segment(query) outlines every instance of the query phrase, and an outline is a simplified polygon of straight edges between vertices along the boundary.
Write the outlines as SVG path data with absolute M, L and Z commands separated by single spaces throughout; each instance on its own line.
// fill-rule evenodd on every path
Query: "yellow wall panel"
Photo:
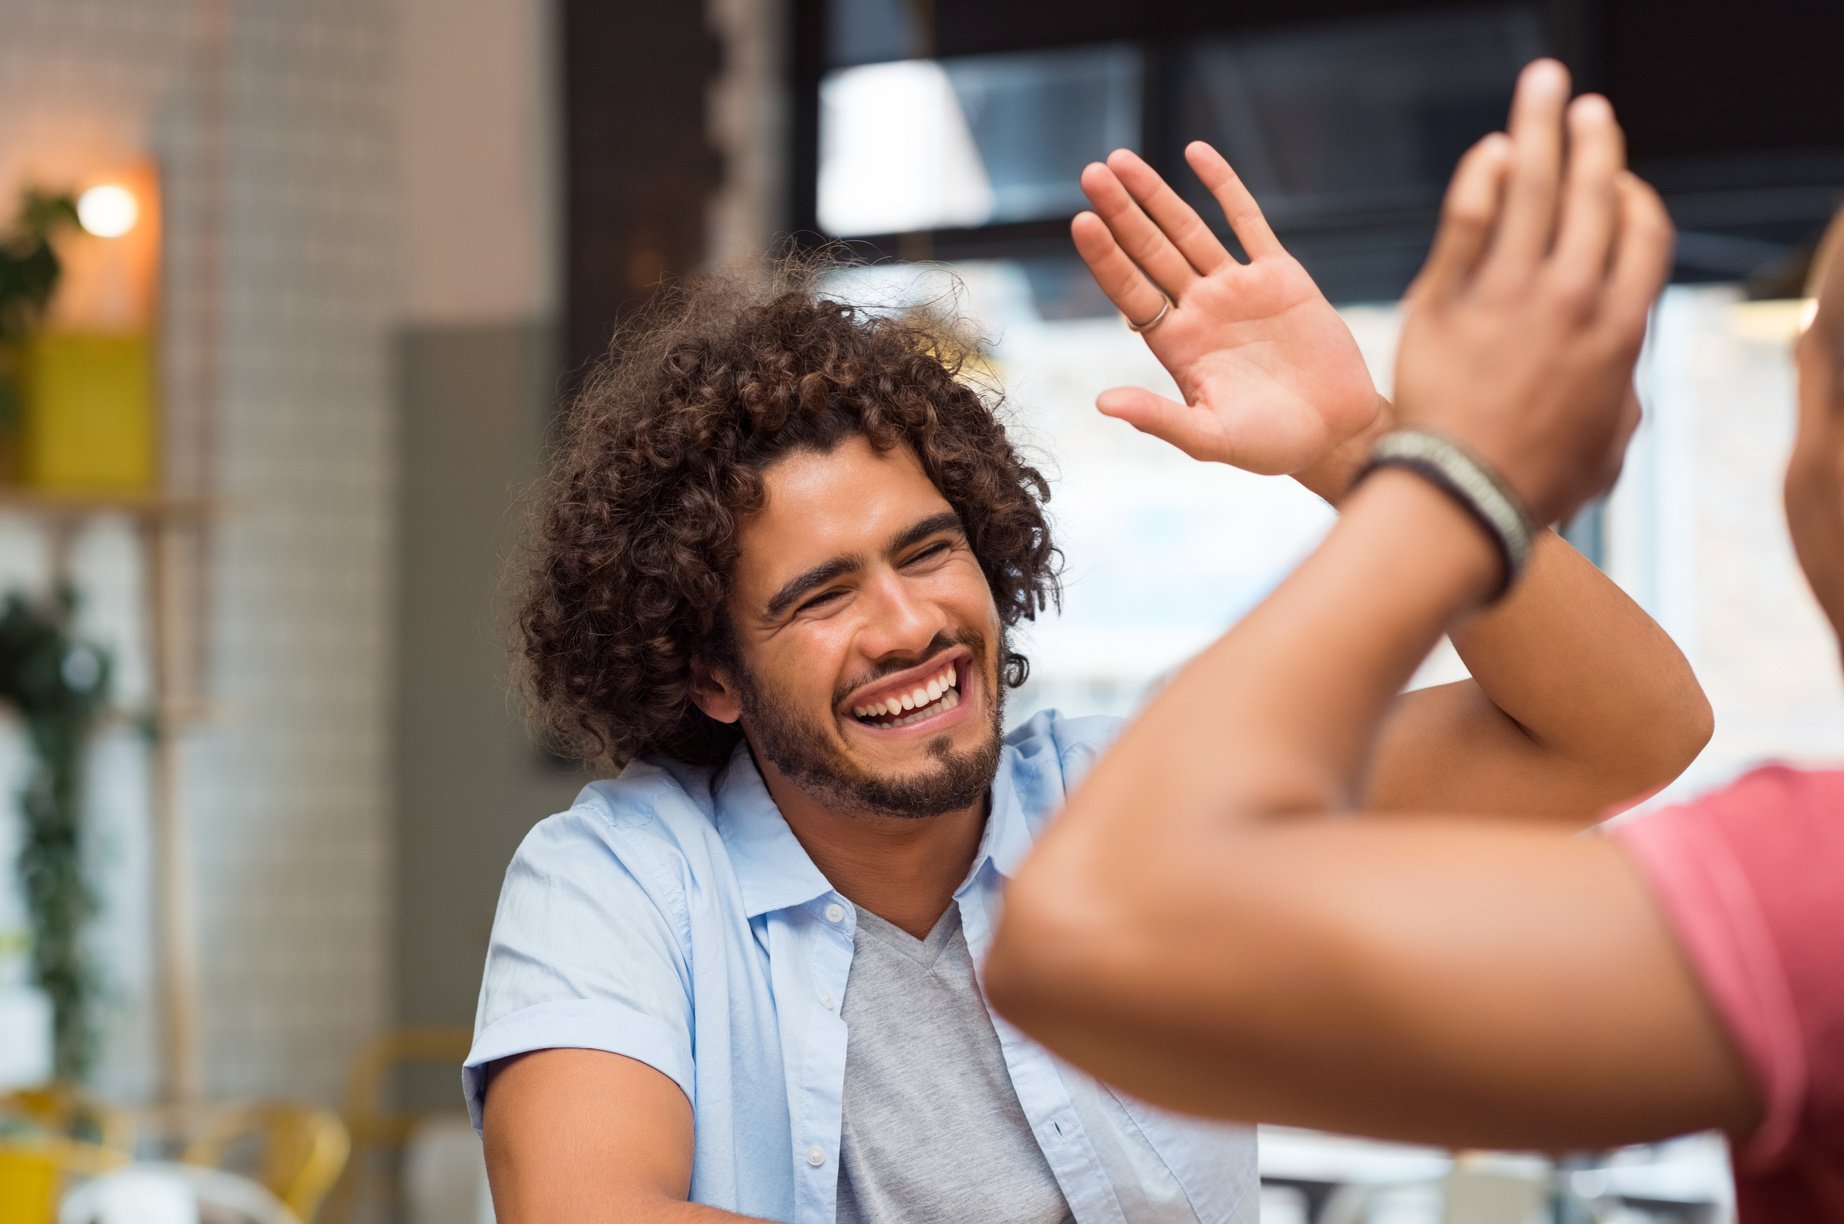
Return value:
M 34 487 L 75 492 L 133 492 L 153 489 L 158 476 L 154 350 L 149 335 L 49 331 L 34 338 L 26 355 L 23 372 L 24 409 L 20 453 L 21 481 Z

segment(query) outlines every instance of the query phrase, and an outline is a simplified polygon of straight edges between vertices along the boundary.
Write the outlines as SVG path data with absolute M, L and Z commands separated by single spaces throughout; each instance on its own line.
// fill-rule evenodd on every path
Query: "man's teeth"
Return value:
M 912 710 L 922 711 L 918 715 L 882 725 L 901 726 L 956 706 L 959 700 L 957 689 L 957 670 L 951 663 L 938 674 L 912 690 L 872 704 L 853 707 L 852 713 L 860 718 L 875 718 L 899 715 Z M 940 709 L 933 708 L 938 702 Z
M 936 702 L 895 721 L 878 725 L 895 728 L 909 725 L 931 717 L 938 713 L 953 709 L 959 704 L 959 696 L 957 691 L 950 689 L 945 692 Z

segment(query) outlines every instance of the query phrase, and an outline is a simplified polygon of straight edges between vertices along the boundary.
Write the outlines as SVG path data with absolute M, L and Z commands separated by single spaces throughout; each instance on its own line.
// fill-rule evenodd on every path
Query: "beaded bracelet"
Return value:
M 1493 603 L 1504 597 L 1526 566 L 1538 529 L 1519 498 L 1493 471 L 1460 446 L 1439 434 L 1417 429 L 1401 429 L 1382 436 L 1352 483 L 1352 489 L 1379 468 L 1394 467 L 1410 470 L 1444 492 L 1465 510 L 1490 536 L 1503 566 L 1504 581 L 1487 602 Z

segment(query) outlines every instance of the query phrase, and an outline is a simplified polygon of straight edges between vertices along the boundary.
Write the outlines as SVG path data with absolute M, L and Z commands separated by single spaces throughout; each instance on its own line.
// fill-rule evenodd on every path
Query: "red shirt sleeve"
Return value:
M 1807 1184 L 1812 1173 L 1831 1183 L 1844 1153 L 1844 771 L 1801 771 L 1766 767 L 1695 801 L 1642 814 L 1614 828 L 1613 836 L 1647 881 L 1696 976 L 1747 1064 L 1765 1107 L 1764 1119 L 1753 1136 L 1738 1137 L 1734 1163 L 1745 1203 L 1750 1180 L 1774 1181 L 1785 1174 Z M 1844 1193 L 1844 1181 L 1810 1188 L 1831 1208 L 1831 1193 Z

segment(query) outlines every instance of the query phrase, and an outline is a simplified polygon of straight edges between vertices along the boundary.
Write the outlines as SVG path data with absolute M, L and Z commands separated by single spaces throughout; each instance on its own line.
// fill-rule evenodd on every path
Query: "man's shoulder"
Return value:
M 1007 751 L 1017 769 L 1027 776 L 1038 775 L 1046 782 L 1054 781 L 1058 790 L 1065 793 L 1079 784 L 1102 754 L 1117 738 L 1124 724 L 1123 719 L 1099 715 L 1067 717 L 1052 709 L 1038 712 L 1012 730 L 1005 738 Z
M 553 873 L 593 873 L 601 865 L 623 864 L 631 870 L 643 862 L 649 870 L 662 862 L 683 861 L 694 871 L 716 851 L 714 789 L 717 770 L 668 760 L 646 758 L 629 763 L 618 776 L 587 783 L 569 808 L 543 819 L 528 832 L 515 856 L 514 865 L 543 866 Z
M 1766 1108 L 1766 1119 L 1738 1150 L 1737 1169 L 1762 1174 L 1844 1144 L 1844 1126 L 1814 1122 L 1844 1118 L 1844 1052 L 1824 1035 L 1844 1032 L 1844 985 L 1836 973 L 1838 934 L 1844 927 L 1844 891 L 1837 887 L 1838 865 L 1844 862 L 1844 771 L 1799 769 L 1774 764 L 1750 771 L 1725 786 L 1676 805 L 1659 807 L 1623 821 L 1612 832 L 1658 905 L 1675 942 L 1750 1068 Z

